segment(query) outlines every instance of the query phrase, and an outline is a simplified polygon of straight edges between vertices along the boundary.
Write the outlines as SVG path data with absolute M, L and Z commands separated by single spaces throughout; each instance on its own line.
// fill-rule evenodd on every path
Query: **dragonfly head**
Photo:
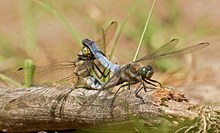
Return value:
M 82 51 L 82 55 L 86 56 L 90 56 L 93 55 L 89 47 L 90 43 L 94 42 L 93 41 L 89 39 L 83 39 L 82 41 L 83 47 L 81 51 Z
M 150 79 L 154 73 L 154 72 L 153 68 L 149 65 L 145 66 L 141 68 L 141 72 L 140 73 L 142 78 L 146 79 Z
M 81 49 L 82 55 L 86 56 L 91 55 L 91 53 L 88 47 L 83 46 L 82 51 Z

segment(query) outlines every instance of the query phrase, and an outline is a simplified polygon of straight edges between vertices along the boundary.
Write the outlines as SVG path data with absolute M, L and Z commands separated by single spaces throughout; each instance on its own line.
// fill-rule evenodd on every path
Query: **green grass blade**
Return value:
M 35 20 L 34 19 L 33 15 L 32 2 L 28 0 L 22 0 L 20 3 L 20 13 L 22 28 L 24 31 L 24 43 L 22 47 L 29 56 L 36 52 L 39 49 L 37 45 L 36 28 Z
M 142 33 L 141 38 L 139 42 L 138 47 L 137 49 L 134 57 L 133 60 L 134 62 L 136 60 L 141 47 L 145 34 L 148 26 L 151 15 L 155 5 L 156 1 L 157 0 L 154 0 L 149 13 L 148 16 L 147 20 L 146 21 L 144 29 Z
M 11 44 L 10 40 L 3 35 L 2 34 L 1 32 L 0 34 L 0 48 L 1 48 L 0 52 L 0 56 L 5 59 L 5 58 L 9 58 L 13 56 L 15 56 L 15 54 L 12 48 L 11 49 Z M 1 62 L 1 58 L 0 60 Z
M 34 2 L 38 4 L 49 11 L 64 24 L 65 28 L 69 31 L 70 31 L 71 35 L 74 37 L 72 38 L 75 38 L 79 45 L 80 44 L 82 47 L 81 40 L 82 40 L 78 33 L 67 21 L 64 17 L 64 16 L 59 13 L 53 8 L 47 4 L 42 2 L 39 0 L 31 0 Z
M 32 60 L 28 59 L 26 59 L 24 63 L 24 86 L 27 87 L 31 87 L 32 83 L 35 70 L 35 65 L 34 65 Z
M 132 15 L 136 8 L 140 0 L 136 0 L 135 2 L 130 9 L 122 24 L 121 28 L 119 30 L 118 36 L 117 34 L 115 41 L 114 40 L 114 44 L 110 53 L 109 59 L 110 61 L 112 57 L 118 42 L 120 36 L 124 28 L 126 23 L 127 23 L 128 18 Z
M 1 80 L 6 81 L 18 87 L 22 87 L 22 85 L 16 81 L 0 73 L 0 78 Z

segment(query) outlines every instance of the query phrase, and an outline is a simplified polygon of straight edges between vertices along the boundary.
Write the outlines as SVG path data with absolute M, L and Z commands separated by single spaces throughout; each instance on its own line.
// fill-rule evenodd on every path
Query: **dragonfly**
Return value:
M 74 61 L 64 61 L 55 63 L 45 66 L 35 66 L 32 82 L 33 85 L 49 85 L 47 86 L 30 92 L 20 97 L 14 99 L 8 103 L 6 107 L 9 108 L 16 105 L 19 105 L 25 101 L 27 103 L 21 105 L 26 105 L 30 103 L 30 105 L 36 105 L 35 102 L 39 104 L 40 107 L 44 105 L 41 104 L 46 104 L 44 98 L 43 100 L 43 95 L 52 94 L 56 94 L 53 99 L 54 103 L 52 104 L 51 111 L 51 115 L 55 118 L 55 110 L 61 102 L 60 111 L 60 115 L 61 115 L 67 99 L 69 94 L 75 89 L 80 88 L 92 89 L 96 90 L 101 88 L 101 84 L 99 80 L 103 77 L 107 77 L 109 73 L 105 74 L 105 68 L 103 71 L 98 67 L 94 61 L 96 59 L 88 47 L 82 41 L 83 47 L 79 54 L 77 55 L 77 59 Z M 118 23 L 114 20 L 103 32 L 100 38 L 94 42 L 101 46 L 109 44 L 114 35 L 117 28 Z M 15 75 L 16 79 L 21 82 L 23 82 L 25 77 L 24 74 L 24 68 L 19 68 Z M 95 76 L 91 75 L 92 72 L 94 72 Z M 47 101 L 51 103 L 51 100 Z
M 150 88 L 154 88 L 158 86 L 161 88 L 163 87 L 161 83 L 157 81 L 152 79 L 153 73 L 154 75 L 154 70 L 152 66 L 149 63 L 156 60 L 168 58 L 175 57 L 191 53 L 207 47 L 210 44 L 207 42 L 203 42 L 177 50 L 173 50 L 176 45 L 178 44 L 179 40 L 177 39 L 173 39 L 163 45 L 154 52 L 150 54 L 148 54 L 135 61 L 127 63 L 127 64 L 121 66 L 117 64 L 115 64 L 110 61 L 109 61 L 107 57 L 103 55 L 96 43 L 92 40 L 86 39 L 85 41 L 87 46 L 99 62 L 105 67 L 110 70 L 113 74 L 109 81 L 105 83 L 102 87 L 102 89 L 108 89 L 116 85 L 119 85 L 125 83 L 124 85 L 121 85 L 115 94 L 114 98 L 115 97 L 121 88 L 126 86 L 130 87 L 130 85 L 140 83 L 139 87 L 135 90 L 135 96 L 139 98 L 144 102 L 143 98 L 138 94 L 143 88 L 146 93 L 148 87 Z M 148 86 L 145 84 L 153 86 L 152 87 Z M 142 67 L 141 64 L 145 64 Z

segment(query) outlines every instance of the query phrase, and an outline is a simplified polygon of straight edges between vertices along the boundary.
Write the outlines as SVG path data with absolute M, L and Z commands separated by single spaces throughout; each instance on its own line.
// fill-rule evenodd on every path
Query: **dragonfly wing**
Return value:
M 172 40 L 166 43 L 159 48 L 155 51 L 152 53 L 145 56 L 140 59 L 136 60 L 135 62 L 147 61 L 148 60 L 153 60 L 154 56 L 160 55 L 164 53 L 168 53 L 170 51 L 178 44 L 179 40 L 177 39 L 172 39 Z
M 169 52 L 170 51 L 178 44 L 179 40 L 177 39 L 172 39 L 172 40 L 166 43 L 159 48 L 153 53 L 150 55 L 157 55 Z
M 201 43 L 190 46 L 187 47 L 179 50 L 173 51 L 166 53 L 160 54 L 162 55 L 157 56 L 157 60 L 158 59 L 170 58 L 179 56 L 191 53 L 197 51 L 206 47 L 210 45 L 209 44 L 208 42 L 205 42 Z M 160 56 L 162 57 L 159 57 Z
M 208 46 L 209 44 L 208 42 L 204 42 L 202 43 L 201 43 L 190 46 L 187 47 L 179 50 L 174 51 L 168 50 L 163 50 L 162 52 L 158 52 L 155 54 L 153 54 L 147 55 L 136 61 L 134 62 L 138 62 L 147 63 L 149 61 L 157 60 L 162 59 L 175 57 L 183 55 L 197 51 L 204 48 Z M 163 52 L 164 51 L 166 52 Z
M 32 85 L 44 85 L 53 83 L 64 78 L 74 74 L 74 70 L 76 66 L 75 67 L 75 62 L 67 61 L 63 61 L 65 62 L 60 62 L 52 64 L 45 66 L 35 66 L 35 68 L 33 74 Z M 24 70 L 26 68 L 19 68 L 17 72 L 15 74 L 15 79 L 20 82 L 23 83 L 27 75 L 25 77 Z
M 67 86 L 59 84 L 53 84 L 55 85 L 51 85 L 44 87 L 39 88 L 39 87 L 34 88 L 34 90 L 32 87 L 32 91 L 28 92 L 25 94 L 21 96 L 10 101 L 10 102 L 5 105 L 5 109 L 7 110 L 23 108 L 38 108 L 49 107 L 51 108 L 50 112 L 53 118 L 54 115 L 55 117 L 55 111 L 59 106 L 60 115 L 62 115 L 64 107 L 69 95 L 76 87 L 74 86 Z M 63 82 L 62 80 L 65 80 L 65 82 L 72 82 L 73 79 L 78 77 L 76 75 L 72 75 L 70 76 L 65 78 L 56 82 L 56 83 Z
M 101 37 L 95 42 L 100 46 L 101 52 L 102 50 L 105 54 L 105 49 L 112 39 L 117 29 L 118 24 L 117 21 L 113 21 L 105 30 L 102 30 L 102 34 Z
M 89 39 L 84 39 L 82 42 L 82 44 L 90 49 L 90 50 L 100 63 L 105 67 L 109 69 L 110 69 L 111 72 L 115 72 L 119 67 L 119 66 L 115 64 L 108 60 L 104 53 L 105 53 L 105 49 L 107 44 L 109 44 L 109 43 L 112 39 L 116 31 L 118 23 L 115 21 L 113 21 L 104 31 L 103 29 L 103 33 L 101 37 L 96 41 L 95 42 Z M 98 46 L 99 44 L 100 48 Z

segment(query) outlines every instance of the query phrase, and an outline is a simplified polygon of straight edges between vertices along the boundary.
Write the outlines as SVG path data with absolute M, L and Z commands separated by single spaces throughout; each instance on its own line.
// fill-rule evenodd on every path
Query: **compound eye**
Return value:
M 83 47 L 82 50 L 83 55 L 89 55 L 90 54 L 90 50 L 86 47 Z
M 152 67 L 148 65 L 144 67 L 141 69 L 141 77 L 143 78 L 150 79 L 153 75 L 154 71 Z
M 147 74 L 147 70 L 144 66 L 141 70 L 141 77 L 145 78 Z

